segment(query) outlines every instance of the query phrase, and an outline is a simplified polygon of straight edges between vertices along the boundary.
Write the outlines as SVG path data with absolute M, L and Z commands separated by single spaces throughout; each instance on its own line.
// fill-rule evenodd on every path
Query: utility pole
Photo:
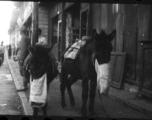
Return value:
M 38 2 L 33 2 L 33 6 L 32 17 L 32 46 L 34 46 L 37 41 L 38 43 Z

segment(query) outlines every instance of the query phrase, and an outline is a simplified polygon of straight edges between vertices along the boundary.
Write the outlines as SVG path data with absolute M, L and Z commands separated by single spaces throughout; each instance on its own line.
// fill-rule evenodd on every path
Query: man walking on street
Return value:
M 28 74 L 28 70 L 27 72 L 24 65 L 24 60 L 25 60 L 29 53 L 28 51 L 28 47 L 29 47 L 31 43 L 30 40 L 26 34 L 27 32 L 27 28 L 24 26 L 22 26 L 20 30 L 21 39 L 20 42 L 20 48 L 17 54 L 17 59 L 19 62 L 20 74 L 23 78 L 23 88 L 22 88 L 17 91 L 24 91 L 28 89 L 28 84 L 30 77 L 29 72 Z
M 0 53 L 1 63 L 0 67 L 3 63 L 4 61 L 4 55 L 5 49 L 3 45 L 3 41 L 2 40 L 0 48 Z
M 8 49 L 8 58 L 11 59 L 12 51 L 11 44 L 9 44 Z

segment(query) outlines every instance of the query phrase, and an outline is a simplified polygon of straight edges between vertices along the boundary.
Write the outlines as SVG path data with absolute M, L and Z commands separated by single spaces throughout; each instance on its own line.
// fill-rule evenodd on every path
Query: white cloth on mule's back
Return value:
M 106 63 L 99 65 L 97 59 L 95 61 L 95 69 L 97 73 L 97 87 L 99 90 L 100 94 L 107 95 L 109 91 L 110 88 L 111 78 L 110 63 Z
M 64 55 L 64 58 L 68 58 L 75 59 L 78 53 L 81 48 L 82 47 L 83 47 L 90 38 L 89 36 L 83 36 L 81 41 L 81 39 L 76 39 L 76 41 L 67 51 Z
M 47 100 L 47 74 L 45 73 L 42 77 L 37 79 L 33 79 L 33 82 L 32 79 L 31 81 L 32 77 L 30 77 L 30 102 L 33 107 L 42 107 L 46 104 Z
M 77 39 L 75 43 L 70 47 L 64 55 L 64 58 L 68 58 L 75 59 L 75 58 L 81 47 L 85 45 L 86 43 L 86 41 L 78 39 Z

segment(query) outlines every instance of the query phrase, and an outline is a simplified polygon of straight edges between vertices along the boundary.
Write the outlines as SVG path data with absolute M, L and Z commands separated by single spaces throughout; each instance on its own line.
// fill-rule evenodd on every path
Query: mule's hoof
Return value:
M 87 116 L 86 111 L 86 110 L 81 109 L 81 115 L 82 117 L 86 117 Z
M 81 117 L 87 117 L 86 113 L 82 113 Z
M 91 117 L 95 117 L 96 116 L 96 112 L 95 111 L 91 111 L 90 114 Z
M 71 107 L 74 108 L 75 104 L 75 102 L 71 102 Z
M 61 105 L 63 109 L 67 106 L 65 102 L 61 102 Z
M 43 114 L 43 116 L 47 116 L 47 114 Z
M 67 108 L 65 107 L 67 106 L 62 106 L 63 109 Z
M 61 108 L 65 109 L 66 106 L 67 108 L 67 105 L 65 104 L 61 106 L 63 107 Z
M 75 105 L 71 104 L 71 106 L 73 109 Z

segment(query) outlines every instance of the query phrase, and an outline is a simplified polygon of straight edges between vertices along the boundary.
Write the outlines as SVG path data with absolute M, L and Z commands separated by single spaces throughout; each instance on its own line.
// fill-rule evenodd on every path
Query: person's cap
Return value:
M 25 32 L 27 31 L 27 28 L 24 26 L 22 26 L 19 31 L 22 32 L 20 31 Z

